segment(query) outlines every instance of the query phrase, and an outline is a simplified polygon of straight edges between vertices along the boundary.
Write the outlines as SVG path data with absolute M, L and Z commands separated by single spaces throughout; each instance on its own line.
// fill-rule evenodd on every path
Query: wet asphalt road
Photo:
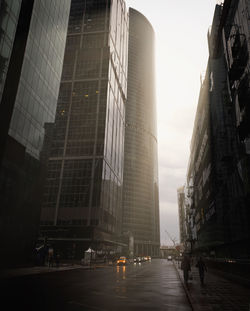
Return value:
M 159 310 L 190 311 L 191 309 L 184 290 L 177 273 L 172 263 L 163 259 L 153 259 L 152 262 L 145 262 L 141 264 L 130 264 L 126 266 L 113 267 L 105 266 L 90 270 L 82 269 L 50 273 L 41 275 L 26 276 L 15 278 L 10 278 L 1 282 L 1 305 L 6 305 L 5 310 L 31 310 L 82 311 L 88 310 L 107 311 L 122 311 Z

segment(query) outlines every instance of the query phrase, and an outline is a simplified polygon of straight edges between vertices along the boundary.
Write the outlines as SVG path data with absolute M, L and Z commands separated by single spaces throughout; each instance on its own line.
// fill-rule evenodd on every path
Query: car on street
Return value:
M 172 256 L 169 255 L 167 258 L 168 261 L 171 261 L 172 260 Z
M 124 256 L 121 256 L 117 261 L 117 265 L 125 265 L 129 263 L 128 259 Z
M 134 263 L 141 263 L 142 262 L 142 258 L 138 256 L 139 257 L 135 257 L 134 259 Z

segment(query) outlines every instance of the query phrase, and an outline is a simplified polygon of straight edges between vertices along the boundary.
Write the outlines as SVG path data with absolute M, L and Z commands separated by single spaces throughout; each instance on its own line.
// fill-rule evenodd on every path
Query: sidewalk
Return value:
M 47 273 L 57 272 L 70 270 L 81 269 L 95 269 L 113 266 L 115 264 L 107 260 L 107 262 L 103 262 L 97 263 L 99 262 L 94 262 L 89 265 L 83 265 L 79 263 L 61 263 L 59 267 L 48 267 L 47 265 L 43 266 L 37 266 L 20 268 L 0 269 L 0 279 L 15 277 L 18 277 L 28 275 L 33 275 Z
M 194 311 L 230 311 L 250 311 L 250 288 L 242 286 L 236 283 L 234 283 L 220 276 L 214 274 L 208 271 L 205 276 L 205 285 L 201 287 L 200 283 L 198 269 L 193 266 L 191 272 L 193 279 L 188 281 L 188 287 L 184 286 L 183 273 L 178 266 L 178 262 L 173 262 L 176 268 L 185 289 L 188 298 L 191 304 Z
M 18 268 L 8 269 L 4 270 L 0 270 L 0 279 L 6 278 L 23 276 L 27 275 L 31 275 L 47 273 L 63 271 L 69 270 L 80 269 L 87 269 L 90 267 L 85 267 L 81 265 L 62 265 L 59 267 L 37 266 L 32 267 Z

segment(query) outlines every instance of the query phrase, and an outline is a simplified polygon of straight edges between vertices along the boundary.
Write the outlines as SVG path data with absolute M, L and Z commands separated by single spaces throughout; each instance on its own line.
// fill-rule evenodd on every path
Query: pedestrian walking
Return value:
M 60 254 L 58 253 L 57 252 L 55 261 L 56 263 L 56 267 L 59 268 L 60 260 Z
M 54 252 L 53 248 L 49 248 L 48 253 L 48 267 L 53 267 L 54 256 Z
M 196 266 L 199 270 L 199 274 L 200 280 L 201 285 L 204 285 L 204 281 L 205 271 L 207 271 L 207 268 L 205 263 L 202 258 L 203 257 L 199 257 L 198 262 L 197 260 Z
M 188 284 L 189 272 L 190 271 L 191 271 L 190 259 L 189 259 L 188 255 L 185 254 L 182 260 L 181 264 L 181 268 L 183 271 L 183 275 L 185 284 L 187 285 Z

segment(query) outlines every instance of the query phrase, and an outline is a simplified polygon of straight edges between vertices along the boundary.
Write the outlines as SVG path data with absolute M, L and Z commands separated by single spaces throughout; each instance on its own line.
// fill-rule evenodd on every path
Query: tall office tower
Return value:
M 1 66 L 0 93 L 0 122 L 1 126 L 0 139 L 0 217 L 1 221 L 0 230 L 1 239 L 0 254 L 1 261 L 11 262 L 16 260 L 20 263 L 26 260 L 35 246 L 36 236 L 39 223 L 40 171 L 42 166 L 41 155 L 45 133 L 45 123 L 54 121 L 62 68 L 70 4 L 68 0 L 45 1 L 15 0 L 11 1 L 1 1 L 0 62 Z
M 129 43 L 128 66 L 128 96 L 126 108 L 126 115 L 124 165 L 123 211 L 123 233 L 128 234 L 134 237 L 134 253 L 138 255 L 141 254 L 146 254 L 155 256 L 159 254 L 159 213 L 158 190 L 157 138 L 156 129 L 156 108 L 155 95 L 154 64 L 154 32 L 151 25 L 145 17 L 134 9 L 129 9 Z
M 121 225 L 121 202 L 123 174 L 124 133 L 125 123 L 125 105 L 127 89 L 127 57 L 128 23 L 124 0 L 102 0 L 98 1 L 82 0 L 72 0 L 64 63 L 55 123 L 47 126 L 51 136 L 48 146 L 49 157 L 48 162 L 48 169 L 41 216 L 41 238 L 46 237 L 48 241 L 63 252 L 63 256 L 78 257 L 82 258 L 86 249 L 91 246 L 96 249 L 100 248 L 105 252 L 117 250 Z

